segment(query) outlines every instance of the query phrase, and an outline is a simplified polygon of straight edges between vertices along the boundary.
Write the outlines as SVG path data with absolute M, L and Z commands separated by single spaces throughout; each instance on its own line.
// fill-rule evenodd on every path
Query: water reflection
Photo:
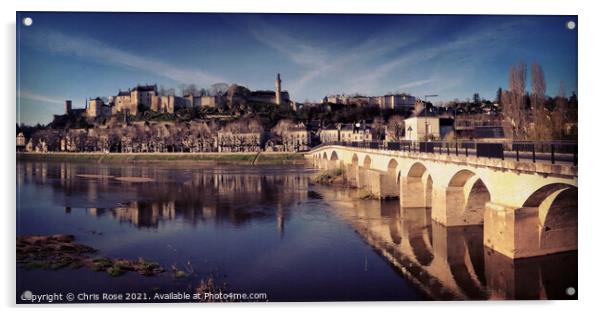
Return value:
M 153 278 L 145 278 L 128 272 L 118 279 L 95 271 L 63 269 L 56 271 L 17 269 L 17 291 L 34 290 L 41 292 L 108 292 L 191 291 L 206 277 L 215 277 L 228 284 L 228 290 L 234 292 L 267 292 L 271 301 L 396 300 L 419 300 L 425 297 L 408 282 L 336 215 L 324 199 L 324 194 L 308 182 L 315 170 L 299 166 L 250 167 L 232 166 L 208 166 L 173 164 L 79 164 L 32 162 L 20 161 L 17 165 L 17 234 L 73 234 L 79 242 L 98 249 L 98 255 L 113 258 L 149 258 L 166 267 L 191 267 L 195 274 L 181 280 L 169 273 Z
M 573 252 L 527 259 L 513 260 L 483 247 L 483 226 L 446 227 L 431 221 L 430 208 L 416 208 L 400 209 L 398 201 L 364 201 L 355 199 L 353 191 L 330 192 L 326 190 L 325 198 L 331 200 L 338 212 L 376 250 L 391 261 L 404 275 L 429 296 L 435 299 L 575 299 L 577 295 L 569 297 L 566 293 L 567 286 L 577 288 L 577 253 Z
M 175 168 L 165 169 L 159 168 L 137 168 L 129 165 L 117 166 L 100 165 L 58 164 L 56 168 L 49 168 L 47 163 L 25 162 L 18 165 L 18 185 L 24 182 L 31 182 L 40 185 L 47 185 L 53 188 L 53 197 L 55 204 L 64 205 L 66 214 L 72 212 L 74 208 L 82 208 L 92 216 L 110 216 L 122 222 L 126 222 L 140 228 L 157 228 L 162 222 L 181 219 L 188 224 L 195 225 L 200 222 L 212 221 L 218 225 L 225 223 L 236 226 L 245 224 L 253 220 L 275 220 L 275 225 L 280 234 L 284 234 L 284 226 L 289 214 L 284 210 L 289 206 L 306 200 L 319 198 L 315 192 L 308 191 L 309 179 L 297 170 L 288 174 L 283 170 L 273 173 L 263 172 L 259 174 L 251 169 L 212 168 L 206 172 L 201 169 Z
M 288 167 L 238 168 L 215 166 L 206 169 L 181 165 L 126 165 L 19 162 L 17 166 L 17 188 L 27 188 L 29 196 L 35 196 L 40 188 L 50 188 L 50 203 L 40 201 L 32 203 L 23 212 L 28 219 L 19 221 L 18 231 L 38 233 L 44 219 L 38 220 L 36 216 L 50 216 L 57 229 L 64 229 L 73 223 L 122 235 L 104 243 L 97 236 L 89 237 L 89 241 L 108 251 L 130 254 L 140 252 L 169 264 L 174 260 L 172 254 L 158 250 L 157 243 L 178 245 L 184 259 L 195 258 L 201 263 L 196 269 L 204 268 L 207 258 L 211 258 L 227 271 L 239 277 L 233 282 L 244 288 L 261 284 L 273 291 L 275 299 L 287 300 L 304 298 L 308 300 L 357 299 L 408 299 L 421 297 L 404 287 L 406 282 L 400 278 L 383 262 L 387 271 L 369 268 L 375 265 L 358 245 L 368 244 L 391 264 L 397 272 L 428 297 L 435 299 L 575 299 L 566 295 L 566 287 L 577 287 L 577 252 L 514 261 L 484 248 L 482 227 L 474 226 L 447 228 L 431 221 L 431 212 L 429 208 L 400 209 L 398 201 L 361 200 L 356 197 L 357 191 L 310 185 L 311 169 Z M 60 218 L 35 209 L 57 206 L 67 214 Z M 119 231 L 109 223 L 85 222 L 94 219 L 102 219 L 117 225 L 125 222 L 127 231 Z M 249 273 L 249 262 L 256 262 L 258 257 L 263 261 L 253 273 Z M 85 218 L 71 221 L 66 219 L 78 214 Z M 291 232 L 289 241 L 285 237 L 285 225 Z M 132 244 L 120 250 L 123 239 Z M 362 258 L 361 266 L 349 258 Z M 361 240 L 354 236 L 349 226 L 357 232 Z M 363 287 L 375 289 L 367 295 Z M 162 229 L 166 234 L 151 234 Z M 229 228 L 214 231 L 210 227 Z M 178 231 L 172 237 L 168 231 Z M 288 259 L 295 257 L 294 264 Z

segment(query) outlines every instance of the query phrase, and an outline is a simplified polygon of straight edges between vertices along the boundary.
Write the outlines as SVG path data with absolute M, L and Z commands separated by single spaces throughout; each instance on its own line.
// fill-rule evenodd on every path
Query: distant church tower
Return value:
M 281 80 L 279 72 L 277 75 L 277 78 L 275 82 L 276 88 L 275 96 L 276 100 L 275 100 L 277 105 L 280 105 L 281 103 Z

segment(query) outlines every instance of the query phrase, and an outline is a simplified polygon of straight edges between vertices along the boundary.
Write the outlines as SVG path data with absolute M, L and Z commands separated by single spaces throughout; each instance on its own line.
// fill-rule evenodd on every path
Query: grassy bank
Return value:
M 325 184 L 344 185 L 345 183 L 344 173 L 343 169 L 339 168 L 335 169 L 333 169 L 321 171 L 314 179 L 315 182 L 321 184 Z
M 166 161 L 201 162 L 217 162 L 241 164 L 301 164 L 305 162 L 303 154 L 297 153 L 258 153 L 110 153 L 106 154 L 102 153 L 17 153 L 17 160 L 38 161 L 82 162 L 95 162 L 99 163 L 116 162 L 162 162 Z

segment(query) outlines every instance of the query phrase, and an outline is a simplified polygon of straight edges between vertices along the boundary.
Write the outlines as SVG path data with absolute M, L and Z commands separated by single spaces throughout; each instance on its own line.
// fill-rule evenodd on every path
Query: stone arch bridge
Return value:
M 521 161 L 448 154 L 427 153 L 329 145 L 315 148 L 305 155 L 317 167 L 324 169 L 342 168 L 349 184 L 366 191 L 378 198 L 398 198 L 404 210 L 415 208 L 431 208 L 432 220 L 447 226 L 484 225 L 484 245 L 510 258 L 524 258 L 573 250 L 577 250 L 577 167 L 571 164 L 553 163 L 546 161 Z

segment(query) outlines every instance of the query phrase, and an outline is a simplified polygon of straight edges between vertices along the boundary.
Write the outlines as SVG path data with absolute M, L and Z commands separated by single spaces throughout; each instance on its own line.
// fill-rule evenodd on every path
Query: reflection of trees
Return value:
M 91 215 L 102 216 L 110 215 L 121 221 L 130 222 L 138 227 L 157 227 L 160 222 L 180 218 L 194 225 L 200 222 L 212 221 L 216 224 L 243 225 L 252 220 L 279 220 L 281 226 L 288 215 L 286 207 L 307 199 L 308 177 L 294 173 L 284 174 L 268 171 L 257 171 L 224 169 L 192 174 L 187 170 L 134 167 L 130 165 L 119 166 L 97 165 L 92 166 L 63 163 L 59 164 L 25 162 L 18 165 L 23 171 L 23 182 L 29 181 L 38 184 L 48 184 L 54 189 L 56 202 L 69 207 L 85 207 Z M 154 182 L 136 183 L 116 180 L 116 177 L 142 177 L 154 179 Z

